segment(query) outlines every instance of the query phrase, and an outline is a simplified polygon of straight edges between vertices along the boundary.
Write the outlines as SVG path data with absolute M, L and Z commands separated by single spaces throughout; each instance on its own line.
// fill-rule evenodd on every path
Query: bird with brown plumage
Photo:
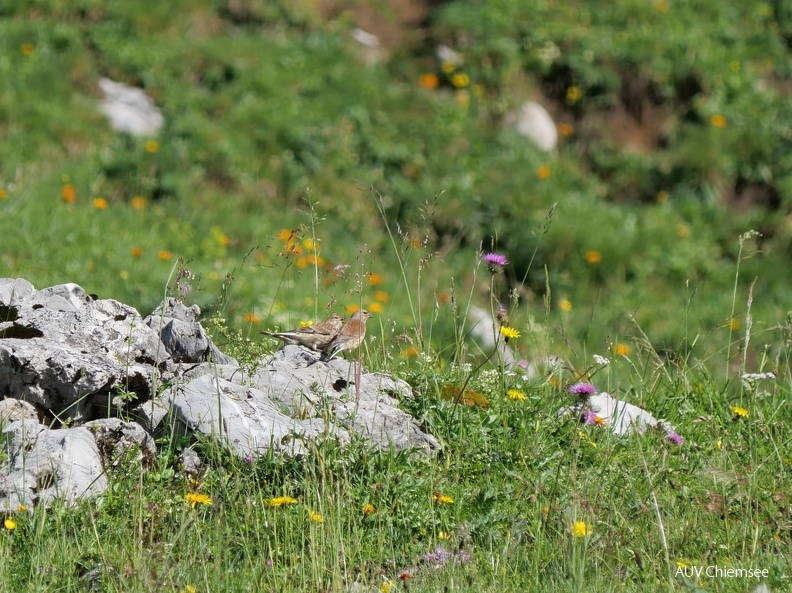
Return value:
M 262 334 L 280 339 L 286 344 L 292 344 L 301 345 L 309 348 L 314 351 L 321 351 L 325 348 L 335 339 L 343 325 L 343 319 L 340 315 L 333 313 L 322 322 L 293 330 L 281 332 L 260 331 Z
M 341 327 L 334 339 L 327 344 L 323 349 L 322 356 L 320 360 L 327 361 L 337 354 L 343 351 L 353 350 L 360 346 L 365 337 L 366 331 L 366 321 L 373 316 L 367 310 L 359 309 L 353 313 L 349 320 Z

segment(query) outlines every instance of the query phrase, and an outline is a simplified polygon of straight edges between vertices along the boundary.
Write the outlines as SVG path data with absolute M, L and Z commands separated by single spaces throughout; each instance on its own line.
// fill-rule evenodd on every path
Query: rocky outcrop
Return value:
M 153 436 L 174 433 L 198 433 L 212 437 L 244 459 L 271 451 L 292 455 L 305 453 L 312 440 L 330 438 L 345 443 L 357 435 L 377 447 L 431 451 L 439 447 L 437 439 L 422 431 L 417 421 L 398 407 L 399 400 L 413 396 L 408 384 L 380 373 L 369 373 L 344 360 L 318 361 L 318 354 L 300 346 L 288 346 L 261 361 L 252 373 L 215 346 L 199 321 L 200 309 L 169 298 L 144 319 L 135 309 L 117 301 L 92 297 L 74 283 L 38 290 L 22 279 L 0 279 L 0 440 L 8 455 L 6 467 L 0 467 L 0 510 L 61 498 L 69 502 L 101 491 L 107 486 L 106 469 L 130 454 L 144 464 L 156 458 Z

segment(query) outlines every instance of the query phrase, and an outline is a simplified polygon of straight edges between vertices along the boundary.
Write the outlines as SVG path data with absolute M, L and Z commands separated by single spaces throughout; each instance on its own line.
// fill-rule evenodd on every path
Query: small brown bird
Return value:
M 361 309 L 354 312 L 348 321 L 342 326 L 333 340 L 327 344 L 323 350 L 321 361 L 329 361 L 334 355 L 340 352 L 357 348 L 362 343 L 366 333 L 366 321 L 373 315 L 365 310 Z
M 343 324 L 343 319 L 340 315 L 333 313 L 322 322 L 317 324 L 299 328 L 294 330 L 282 332 L 277 332 L 261 331 L 260 333 L 282 340 L 285 344 L 300 345 L 307 347 L 315 351 L 320 351 L 330 344 L 337 335 Z

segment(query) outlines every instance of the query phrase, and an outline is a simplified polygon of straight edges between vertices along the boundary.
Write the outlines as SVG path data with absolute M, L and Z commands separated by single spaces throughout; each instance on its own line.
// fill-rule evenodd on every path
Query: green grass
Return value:
M 261 459 L 248 466 L 202 441 L 209 468 L 198 484 L 181 475 L 175 455 L 184 443 L 162 442 L 156 466 L 143 469 L 130 460 L 113 470 L 111 491 L 74 509 L 35 509 L 0 534 L 0 582 L 7 591 L 85 590 L 81 577 L 96 568 L 106 591 L 341 590 L 357 581 L 375 590 L 392 580 L 397 590 L 698 590 L 675 575 L 678 564 L 768 568 L 772 590 L 789 589 L 788 460 L 790 195 L 788 18 L 782 3 L 698 1 L 686 4 L 619 0 L 604 10 L 600 2 L 451 1 L 427 12 L 427 45 L 396 47 L 384 62 L 366 66 L 350 36 L 355 10 L 325 20 L 313 3 L 182 1 L 158 6 L 129 2 L 44 0 L 0 9 L 0 275 L 27 278 L 39 288 L 67 281 L 149 312 L 168 294 L 190 285 L 186 301 L 200 304 L 220 348 L 250 363 L 276 345 L 253 339 L 258 329 L 289 326 L 357 305 L 374 311 L 365 365 L 407 378 L 417 391 L 415 400 L 402 402 L 445 446 L 435 461 L 320 442 L 304 460 Z M 679 448 L 656 434 L 624 438 L 556 419 L 556 409 L 571 402 L 563 387 L 589 371 L 596 384 L 671 421 L 687 441 Z M 95 108 L 101 76 L 143 87 L 163 110 L 167 124 L 156 140 L 114 134 Z M 539 365 L 540 375 L 527 381 L 503 371 L 498 359 L 469 338 L 468 306 L 494 308 L 499 301 L 522 337 L 508 342 L 519 358 Z M 503 115 L 531 96 L 541 98 L 571 131 L 548 156 L 500 124 Z M 419 87 L 420 74 L 442 71 L 432 58 L 434 41 L 462 50 L 471 88 L 453 89 L 447 75 L 437 91 Z M 418 561 L 439 546 L 468 553 L 473 561 L 434 569 Z M 451 404 L 441 398 L 468 381 L 467 386 L 492 404 L 486 409 Z M 492 279 L 479 262 L 479 250 L 506 253 L 511 265 Z M 648 133 L 649 143 L 636 150 L 613 122 L 626 112 L 628 123 Z M 747 592 L 754 582 L 721 579 L 699 583 L 704 590 Z M 775 369 L 779 378 L 748 389 L 740 374 Z M 190 508 L 183 495 L 198 490 L 212 496 L 212 504 Z M 541 361 L 560 356 L 569 368 L 550 376 Z M 591 536 L 575 539 L 569 529 L 576 520 L 592 525 Z M 270 509 L 271 497 L 295 496 L 295 505 Z M 613 359 L 606 369 L 590 368 L 595 353 Z M 508 402 L 507 389 L 523 390 L 526 402 Z M 435 491 L 453 497 L 453 504 L 437 504 Z M 63 201 L 66 186 L 76 192 L 76 204 Z M 734 417 L 733 405 L 749 409 L 748 418 Z

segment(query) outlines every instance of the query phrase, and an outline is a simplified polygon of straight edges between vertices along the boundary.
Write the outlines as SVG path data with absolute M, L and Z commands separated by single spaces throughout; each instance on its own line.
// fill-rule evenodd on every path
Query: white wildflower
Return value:
M 601 365 L 606 366 L 610 364 L 610 360 L 606 357 L 595 354 L 593 356 L 596 364 L 600 364 Z

